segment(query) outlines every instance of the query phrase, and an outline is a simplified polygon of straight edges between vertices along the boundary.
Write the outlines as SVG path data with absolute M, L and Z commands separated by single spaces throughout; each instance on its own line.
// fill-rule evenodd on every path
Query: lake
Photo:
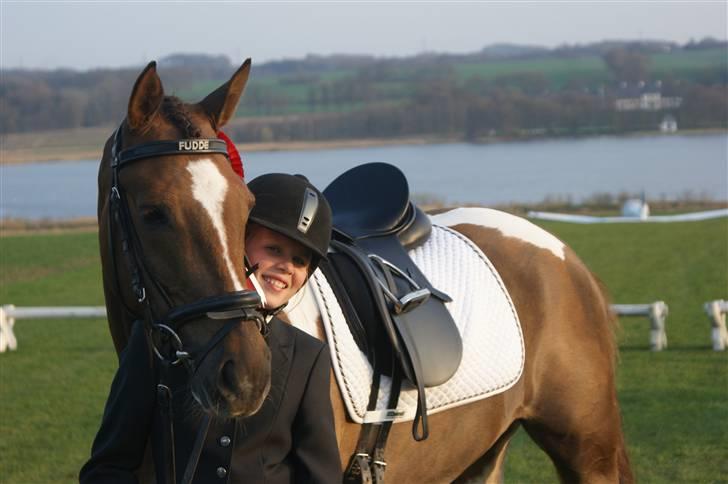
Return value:
M 388 162 L 400 168 L 409 179 L 411 191 L 419 201 L 495 205 L 511 203 L 535 203 L 551 197 L 579 202 L 596 194 L 645 193 L 648 199 L 707 198 L 722 201 L 728 200 L 728 133 L 710 135 L 627 137 L 546 140 L 478 145 L 461 143 L 322 150 L 243 153 L 247 180 L 267 172 L 303 173 L 321 189 L 346 169 L 367 162 Z M 0 165 L 0 218 L 61 219 L 95 215 L 98 160 L 80 160 L 71 162 L 48 162 L 19 165 Z

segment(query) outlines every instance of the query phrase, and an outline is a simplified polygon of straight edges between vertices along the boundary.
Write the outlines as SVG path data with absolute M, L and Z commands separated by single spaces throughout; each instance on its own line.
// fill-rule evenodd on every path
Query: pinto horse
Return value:
M 613 332 L 614 319 L 600 284 L 572 250 L 533 224 L 501 212 L 489 211 L 506 226 L 464 217 L 450 225 L 486 252 L 509 291 L 522 325 L 526 353 L 524 373 L 515 385 L 498 395 L 430 416 L 430 439 L 415 443 L 408 423 L 393 424 L 387 447 L 387 479 L 391 482 L 490 482 L 502 480 L 504 461 L 509 441 L 521 425 L 552 460 L 562 482 L 629 482 L 633 480 L 623 436 L 615 383 L 616 347 Z M 139 150 L 139 159 L 118 174 L 133 234 L 124 240 L 124 230 L 114 230 L 111 203 L 113 173 L 111 167 L 117 150 L 166 140 L 209 139 L 232 117 L 250 71 L 249 60 L 228 81 L 198 104 L 186 104 L 165 96 L 153 63 L 142 72 L 133 89 L 125 122 L 106 144 L 99 174 L 99 224 L 104 286 L 111 333 L 118 352 L 125 346 L 133 321 L 147 314 L 167 314 L 172 308 L 242 291 L 244 277 L 244 228 L 253 198 L 222 154 L 169 154 Z M 267 394 L 270 377 L 270 355 L 257 326 L 241 318 L 230 331 L 216 338 L 220 323 L 198 314 L 176 332 L 182 346 L 198 356 L 212 338 L 221 349 L 199 357 L 190 389 L 204 412 L 227 419 L 253 414 Z M 336 379 L 332 379 L 331 394 L 343 467 L 355 449 L 361 426 L 348 420 Z M 142 301 L 138 290 L 139 280 L 152 280 Z M 144 258 L 140 276 L 126 259 Z M 135 245 L 139 250 L 130 256 L 122 247 Z

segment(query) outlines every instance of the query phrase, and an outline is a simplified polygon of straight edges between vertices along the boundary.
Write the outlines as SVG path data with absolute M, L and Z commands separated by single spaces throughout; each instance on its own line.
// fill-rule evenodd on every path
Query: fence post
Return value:
M 629 316 L 640 316 L 647 317 L 650 321 L 650 346 L 652 351 L 660 351 L 667 348 L 667 339 L 665 327 L 665 321 L 668 315 L 668 305 L 663 301 L 658 301 L 648 304 L 612 304 L 611 309 L 618 317 Z
M 713 350 L 718 351 L 724 351 L 728 345 L 728 331 L 726 328 L 726 311 L 728 311 L 728 301 L 720 300 L 714 300 L 704 304 L 704 310 L 710 319 L 712 328 L 712 335 Z
M 650 305 L 649 312 L 649 317 L 651 324 L 650 342 L 652 351 L 660 351 L 667 348 L 667 338 L 665 328 L 665 320 L 668 315 L 668 305 L 663 301 L 657 301 Z
M 15 322 L 15 318 L 9 314 L 16 307 L 13 305 L 0 306 L 0 354 L 8 350 L 17 350 L 17 340 L 14 334 L 13 329 Z

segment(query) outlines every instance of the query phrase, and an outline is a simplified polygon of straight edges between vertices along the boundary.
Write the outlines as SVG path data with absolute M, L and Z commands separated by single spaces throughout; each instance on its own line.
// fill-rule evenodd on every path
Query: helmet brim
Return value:
M 269 221 L 250 216 L 249 222 L 253 222 L 290 238 L 294 240 L 312 251 L 318 258 L 327 260 L 327 254 L 320 251 L 318 247 L 311 243 L 310 240 L 298 231 L 278 225 Z

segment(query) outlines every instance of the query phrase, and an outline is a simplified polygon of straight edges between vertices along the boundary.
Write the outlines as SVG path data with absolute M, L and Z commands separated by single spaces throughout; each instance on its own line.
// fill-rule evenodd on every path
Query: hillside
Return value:
M 277 142 L 433 136 L 474 141 L 503 138 L 617 133 L 656 129 L 666 114 L 676 119 L 681 129 L 727 128 L 728 44 L 708 39 L 684 45 L 658 41 L 612 41 L 554 48 L 500 44 L 469 54 L 428 53 L 402 58 L 340 55 L 318 56 L 256 64 L 235 120 L 228 129 L 238 142 Z M 0 92 L 0 134 L 111 126 L 123 119 L 130 89 L 142 66 L 123 69 L 103 69 L 81 72 L 66 70 L 46 71 L 4 70 Z M 195 102 L 225 81 L 238 65 L 223 56 L 178 54 L 160 59 L 158 68 L 167 92 Z M 621 112 L 614 108 L 617 98 L 652 94 L 681 101 L 677 106 Z

